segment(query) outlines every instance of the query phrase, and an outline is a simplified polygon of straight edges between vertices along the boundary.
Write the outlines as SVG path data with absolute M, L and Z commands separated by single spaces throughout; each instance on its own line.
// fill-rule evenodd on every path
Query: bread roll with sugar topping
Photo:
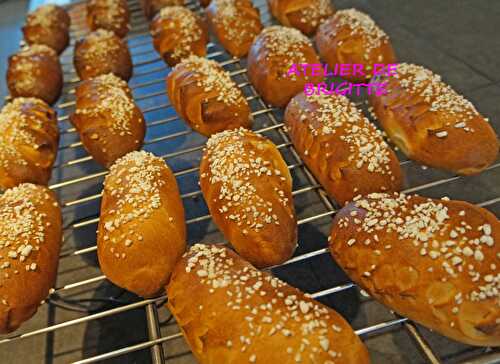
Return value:
M 75 46 L 74 61 L 74 65 L 77 73 L 81 80 L 85 80 L 96 77 L 103 74 L 112 73 L 121 78 L 127 81 L 132 77 L 132 59 L 126 42 L 118 37 L 113 32 L 101 29 L 91 33 L 84 38 L 76 42 Z
M 259 9 L 254 6 L 250 0 L 213 0 L 206 10 L 207 19 L 210 27 L 223 47 L 234 57 L 241 58 L 247 54 L 251 45 L 263 28 L 260 18 L 260 14 Z
M 362 73 L 354 71 L 350 74 L 342 77 L 352 82 L 363 82 L 369 80 L 373 73 L 375 64 L 394 64 L 397 60 L 389 38 L 385 32 L 379 28 L 370 16 L 355 9 L 347 9 L 338 11 L 320 26 L 315 38 L 315 42 L 321 58 L 334 70 L 336 64 L 344 64 L 363 65 Z
M 75 112 L 69 117 L 78 132 L 85 148 L 94 159 L 103 166 L 108 167 L 120 157 L 130 152 L 141 148 L 145 134 L 146 125 L 142 112 L 133 100 L 131 91 L 125 81 L 110 73 L 83 82 L 76 88 L 76 103 Z
M 130 18 L 130 14 L 126 0 L 88 0 L 87 5 L 87 13 L 86 18 L 88 26 L 92 30 L 103 29 L 111 31 L 120 37 L 125 37 L 130 28 L 129 22 Z
M 248 57 L 248 78 L 257 91 L 268 104 L 279 107 L 284 107 L 292 97 L 303 90 L 306 83 L 318 83 L 323 80 L 323 76 L 313 76 L 308 73 L 304 76 L 293 74 L 288 75 L 288 71 L 293 65 L 297 65 L 297 69 L 302 69 L 301 64 L 319 64 L 319 59 L 309 39 L 296 29 L 279 26 L 271 26 L 264 29 L 252 44 Z
M 43 44 L 55 50 L 58 54 L 62 53 L 69 43 L 69 36 L 70 18 L 67 12 L 62 7 L 52 4 L 48 4 L 39 7 L 34 11 L 28 14 L 26 18 L 26 22 L 22 29 L 24 37 L 24 39 L 28 45 L 37 44 Z
M 398 313 L 453 339 L 470 345 L 487 346 L 500 346 L 500 250 L 498 242 L 500 238 L 500 223 L 493 214 L 482 208 L 462 201 L 440 200 L 394 193 L 390 194 L 372 194 L 365 198 L 358 199 L 340 210 L 335 217 L 330 239 L 330 249 L 333 256 L 351 278 L 371 295 Z
M 335 12 L 335 10 L 330 0 L 267 0 L 270 12 L 282 25 L 299 29 L 302 32 L 307 35 L 313 35 L 316 31 L 319 25 Z
M 0 198 L 0 333 L 5 334 L 14 331 L 25 321 L 32 317 L 36 312 L 39 305 L 48 295 L 50 289 L 54 287 L 62 237 L 62 222 L 61 211 L 53 193 L 45 187 L 29 184 L 21 184 L 20 186 L 8 190 Z
M 43 185 L 47 185 L 51 175 L 52 168 L 57 155 L 59 136 L 56 113 L 43 100 L 32 98 L 16 98 L 10 103 L 3 107 L 0 113 L 0 191 L 27 182 Z
M 397 191 L 402 187 L 402 175 L 398 160 L 396 155 L 383 139 L 381 133 L 364 116 L 349 99 L 339 94 L 328 95 L 323 94 L 306 96 L 303 92 L 293 98 L 287 106 L 284 119 L 287 129 L 295 148 L 307 166 L 325 189 L 329 195 L 342 205 L 351 200 L 358 195 L 365 195 L 372 192 Z
M 251 128 L 251 115 L 249 106 L 242 92 L 230 76 L 217 62 L 192 55 L 178 63 L 167 78 L 167 92 L 170 100 L 176 111 L 193 129 L 206 136 L 228 129 L 234 129 L 240 127 Z
M 186 2 L 183 0 L 140 0 L 145 15 L 150 21 L 163 7 L 170 6 L 183 6 Z
M 110 281 L 143 297 L 151 297 L 159 293 L 167 283 L 174 266 L 185 251 L 186 243 L 186 227 L 183 207 L 175 177 L 163 159 L 146 152 L 132 152 L 121 158 L 111 167 L 110 173 L 105 179 L 97 241 L 99 263 L 103 272 Z
M 497 159 L 499 146 L 498 137 L 488 122 L 475 108 L 470 102 L 442 81 L 440 76 L 421 66 L 403 63 L 398 65 L 396 74 L 392 77 L 380 76 L 377 81 L 387 83 L 385 95 L 370 95 L 370 101 L 375 115 L 391 139 L 409 158 L 426 165 L 446 170 L 463 175 L 478 174 Z
M 200 167 L 200 186 L 213 220 L 239 254 L 255 266 L 261 268 L 281 264 L 291 257 L 297 245 L 297 225 L 292 196 L 292 179 L 287 166 L 277 148 L 271 141 L 248 130 L 241 128 L 236 130 L 226 131 L 211 136 L 204 151 Z
M 208 33 L 206 25 L 198 15 L 186 8 L 181 6 L 168 6 L 161 9 L 159 13 L 154 18 L 150 26 L 153 39 L 153 45 L 156 50 L 168 65 L 173 66 L 180 62 L 183 59 L 193 54 L 202 57 L 206 56 L 206 47 L 208 40 Z
M 196 359 L 202 364 L 217 363 L 319 363 L 332 364 L 353 363 L 362 364 L 370 362 L 367 350 L 350 326 L 337 312 L 310 298 L 305 294 L 274 277 L 256 269 L 232 251 L 220 245 L 195 244 L 175 267 L 167 292 L 169 299 L 167 305 L 174 316 Z
M 8 63 L 7 78 L 8 88 L 12 97 L 33 97 L 41 99 L 50 104 L 55 103 L 60 96 L 63 84 L 63 77 L 60 63 L 57 54 L 53 49 L 41 44 L 35 44 L 24 48 L 17 53 L 9 57 Z

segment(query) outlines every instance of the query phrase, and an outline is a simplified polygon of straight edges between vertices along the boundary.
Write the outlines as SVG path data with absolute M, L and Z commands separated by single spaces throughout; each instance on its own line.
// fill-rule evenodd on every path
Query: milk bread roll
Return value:
M 105 180 L 98 231 L 97 243 L 99 264 L 106 277 L 115 284 L 144 297 L 151 297 L 161 292 L 168 281 L 174 265 L 184 253 L 186 245 L 186 228 L 184 210 L 175 178 L 171 170 L 162 159 L 144 151 L 130 153 L 119 159 L 110 169 L 110 173 Z
M 484 346 L 500 346 L 500 249 L 498 243 L 500 239 L 500 224 L 497 218 L 487 210 L 465 202 L 446 199 L 437 200 L 414 195 L 376 193 L 356 200 L 339 211 L 335 217 L 330 238 L 330 249 L 334 258 L 352 279 L 372 296 L 398 313 L 452 339 L 471 345 Z
M 402 184 L 402 175 L 400 166 L 396 155 L 383 139 L 382 135 L 375 127 L 349 99 L 342 95 L 336 94 L 331 95 L 317 94 L 306 96 L 302 91 L 292 99 L 286 108 L 284 120 L 291 139 L 299 155 L 330 196 L 342 205 L 351 200 L 358 195 L 365 195 L 372 192 L 399 191 Z
M 386 82 L 386 94 L 371 95 L 370 100 L 374 114 L 393 142 L 410 158 L 422 164 L 464 175 L 478 174 L 496 160 L 499 148 L 498 137 L 486 118 L 477 111 L 474 105 L 442 81 L 440 76 L 421 66 L 403 63 L 398 65 L 396 74 L 390 77 L 386 76 L 378 76 L 378 82 Z
M 271 141 L 248 130 L 241 128 L 212 135 L 204 152 L 200 167 L 200 186 L 206 202 L 215 223 L 240 255 L 257 267 L 273 266 L 284 262 L 292 256 L 297 244 L 297 225 L 292 196 L 292 179 L 287 166 L 277 148 Z
M 25 321 L 34 315 L 42 301 L 47 297 L 55 282 L 62 236 L 62 222 L 61 211 L 54 194 L 46 187 L 29 184 L 22 184 L 8 190 L 0 198 L 0 333 L 5 334 L 14 331 Z
M 53 165 L 57 156 L 59 137 L 56 112 L 43 101 L 35 98 L 20 98 L 15 99 L 0 110 L 0 191 L 28 182 L 43 185 L 47 185 L 51 175 Z
M 346 321 L 335 311 L 310 298 L 305 294 L 269 274 L 259 271 L 228 248 L 216 245 L 195 244 L 183 257 L 175 267 L 170 284 L 167 288 L 168 307 L 173 314 L 196 358 L 200 364 L 281 363 L 319 363 L 332 364 L 353 363 L 362 364 L 370 362 L 367 350 Z

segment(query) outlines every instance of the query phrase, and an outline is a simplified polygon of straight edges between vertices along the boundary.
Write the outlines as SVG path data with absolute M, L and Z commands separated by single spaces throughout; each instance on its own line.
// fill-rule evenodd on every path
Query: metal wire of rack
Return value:
M 169 70 L 152 47 L 147 25 L 138 0 L 129 0 L 132 29 L 127 39 L 133 57 L 134 75 L 129 84 L 147 120 L 148 131 L 144 147 L 165 159 L 172 168 L 181 188 L 181 196 L 186 207 L 190 241 L 202 240 L 213 234 L 221 241 L 221 236 L 213 227 L 210 233 L 210 218 L 197 183 L 198 162 L 206 139 L 186 127 L 173 110 L 165 94 L 164 77 Z M 88 242 L 96 235 L 91 233 L 96 227 L 103 177 L 108 173 L 94 164 L 83 148 L 75 129 L 67 120 L 74 107 L 74 93 L 78 80 L 71 63 L 74 40 L 85 34 L 84 17 L 81 12 L 73 19 L 70 48 L 61 56 L 65 79 L 64 94 L 57 106 L 61 135 L 61 142 L 50 188 L 58 194 L 67 224 L 64 231 L 65 245 L 61 254 L 61 266 L 72 268 L 74 263 L 66 263 L 73 258 L 86 259 L 96 251 L 95 243 Z M 299 248 L 295 256 L 281 266 L 269 268 L 276 274 L 319 257 L 328 256 L 324 233 L 321 243 L 309 245 L 300 232 L 328 224 L 338 207 L 327 195 L 300 159 L 283 128 L 282 111 L 267 106 L 247 80 L 245 59 L 232 59 L 216 42 L 208 44 L 208 58 L 215 59 L 228 71 L 247 97 L 254 119 L 254 130 L 273 140 L 282 153 L 294 178 L 294 196 L 299 217 Z M 180 332 L 165 333 L 160 322 L 158 306 L 166 301 L 166 296 L 151 299 L 132 299 L 128 301 L 115 300 L 115 305 L 94 310 L 89 314 L 56 322 L 52 320 L 47 326 L 25 330 L 0 340 L 0 347 L 32 337 L 50 334 L 106 318 L 113 317 L 138 309 L 143 310 L 146 318 L 147 335 L 140 341 L 81 359 L 76 363 L 93 363 L 149 349 L 152 363 L 162 363 L 169 359 L 165 355 L 165 345 L 174 345 L 182 336 Z M 461 348 L 458 357 L 453 354 L 441 357 L 418 326 L 404 318 L 393 314 L 387 310 L 386 319 L 358 327 L 355 332 L 365 339 L 397 329 L 404 330 L 427 362 L 434 364 L 461 360 L 464 353 L 469 363 L 492 363 L 500 360 L 500 353 L 486 348 Z M 96 286 L 105 282 L 105 277 L 95 269 L 93 275 L 66 283 L 60 268 L 58 283 L 44 306 L 62 304 L 54 297 L 73 297 L 75 291 L 94 292 Z M 422 182 L 409 185 L 405 192 L 417 192 L 458 182 L 463 177 L 444 175 L 438 172 Z M 342 283 L 337 282 L 309 292 L 312 297 L 320 299 L 357 289 L 356 285 L 346 280 Z M 258 1 L 263 23 L 269 24 L 271 19 L 264 1 Z M 418 167 L 400 154 L 402 168 L 414 171 Z M 492 206 L 500 202 L 500 197 L 478 202 L 480 206 Z M 189 8 L 199 12 L 198 4 L 190 3 Z M 498 161 L 487 169 L 496 170 L 500 165 Z M 84 301 L 78 295 L 72 302 Z M 372 301 L 368 296 L 362 302 Z M 70 8 L 82 5 L 77 3 Z

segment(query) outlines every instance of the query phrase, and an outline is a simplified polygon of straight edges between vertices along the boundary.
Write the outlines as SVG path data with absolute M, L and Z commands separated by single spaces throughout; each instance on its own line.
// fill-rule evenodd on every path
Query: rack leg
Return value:
M 145 306 L 148 329 L 149 340 L 153 340 L 157 339 L 161 337 L 159 323 L 158 313 L 156 305 L 152 303 Z M 157 344 L 151 347 L 151 355 L 153 364 L 163 364 L 165 361 L 162 344 Z

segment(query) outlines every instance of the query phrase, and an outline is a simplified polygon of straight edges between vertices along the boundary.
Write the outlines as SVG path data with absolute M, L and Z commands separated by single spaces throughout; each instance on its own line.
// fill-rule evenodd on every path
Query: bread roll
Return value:
M 440 200 L 394 193 L 390 194 L 372 194 L 363 199 L 359 199 L 340 210 L 335 217 L 330 240 L 331 253 L 351 278 L 371 295 L 398 313 L 453 339 L 470 345 L 489 346 L 500 346 L 500 258 L 500 224 L 496 217 L 486 210 L 463 201 Z
M 7 75 L 7 82 L 10 93 L 13 98 L 18 97 L 33 97 L 41 99 L 50 104 L 55 103 L 60 96 L 63 84 L 63 77 L 60 63 L 56 53 L 53 49 L 41 44 L 35 44 L 24 48 L 17 53 L 9 57 Z
M 223 47 L 234 57 L 240 58 L 246 55 L 255 38 L 262 31 L 262 26 L 259 9 L 254 6 L 250 0 L 213 0 L 206 10 L 207 19 L 210 27 Z
M 167 90 L 169 98 L 176 111 L 193 129 L 206 136 L 228 129 L 234 129 L 240 127 L 251 128 L 251 113 L 247 102 L 242 92 L 228 74 L 217 62 L 193 55 L 179 62 L 167 77 Z
M 307 35 L 313 35 L 316 31 L 319 25 L 335 12 L 334 8 L 330 0 L 267 0 L 270 12 L 282 25 L 299 29 L 302 32 Z
M 367 350 L 346 321 L 335 311 L 312 299 L 307 295 L 270 275 L 257 270 L 232 251 L 220 245 L 195 244 L 175 267 L 170 284 L 167 288 L 168 305 L 198 362 L 202 364 L 223 363 L 229 364 L 252 363 L 318 363 L 333 364 L 352 363 L 361 364 L 370 362 Z
M 497 157 L 499 146 L 497 136 L 488 122 L 475 108 L 471 103 L 442 81 L 441 77 L 420 66 L 402 63 L 398 65 L 396 74 L 392 77 L 380 76 L 377 81 L 387 83 L 386 94 L 371 95 L 370 102 L 377 118 L 391 139 L 408 157 L 426 165 L 447 170 L 458 174 L 467 175 L 479 173 L 493 163 Z
M 319 59 L 309 39 L 296 29 L 279 26 L 271 26 L 264 29 L 252 44 L 248 57 L 248 78 L 257 91 L 268 104 L 279 107 L 284 107 L 292 97 L 303 90 L 306 83 L 317 83 L 323 81 L 323 76 L 312 76 L 308 72 L 306 76 L 288 75 L 288 71 L 293 65 L 297 65 L 298 70 L 303 68 L 299 64 L 319 64 Z
M 184 5 L 185 1 L 183 0 L 141 0 L 141 4 L 145 15 L 150 21 L 163 7 L 170 6 L 180 6 Z
M 62 222 L 61 211 L 53 193 L 45 187 L 28 184 L 22 184 L 6 191 L 0 198 L 0 333 L 4 334 L 14 331 L 25 321 L 32 317 L 36 312 L 39 305 L 48 295 L 50 289 L 54 287 L 62 237 Z
M 55 50 L 58 54 L 62 53 L 69 43 L 69 37 L 70 17 L 64 8 L 53 4 L 49 4 L 38 7 L 34 12 L 28 14 L 26 18 L 26 22 L 22 29 L 26 43 L 30 45 L 35 44 L 43 44 Z
M 295 148 L 304 162 L 332 198 L 342 205 L 351 200 L 358 195 L 365 195 L 372 192 L 397 191 L 402 187 L 402 177 L 399 162 L 395 154 L 383 139 L 382 135 L 364 116 L 360 110 L 344 96 L 338 94 L 328 95 L 323 94 L 306 96 L 303 92 L 293 98 L 287 106 L 284 119 L 287 129 Z
M 168 6 L 161 9 L 159 13 L 154 18 L 150 26 L 153 39 L 153 45 L 156 50 L 168 65 L 173 66 L 178 63 L 183 59 L 193 54 L 203 57 L 206 55 L 206 45 L 208 41 L 208 34 L 206 26 L 200 17 L 185 7 L 179 6 Z
M 81 141 L 88 152 L 97 162 L 104 166 L 108 167 L 120 157 L 130 152 L 141 148 L 145 134 L 145 122 L 142 112 L 133 100 L 131 91 L 128 87 L 126 82 L 110 73 L 82 82 L 76 90 L 76 108 L 70 119 L 79 133 Z
M 89 0 L 87 3 L 87 13 L 86 17 L 88 26 L 92 30 L 103 29 L 114 32 L 119 37 L 125 37 L 130 29 L 129 21 L 130 17 L 128 6 L 126 0 Z
M 59 136 L 56 113 L 43 100 L 32 98 L 16 98 L 10 103 L 4 106 L 0 113 L 0 191 L 27 182 L 43 185 L 47 185 L 51 175 L 52 167 L 57 155 Z
M 204 151 L 200 167 L 200 186 L 206 202 L 215 223 L 239 254 L 255 266 L 260 268 L 281 264 L 291 257 L 297 245 L 297 225 L 292 196 L 292 179 L 286 164 L 276 147 L 271 141 L 248 130 L 241 128 L 236 130 L 226 131 L 211 136 Z
M 321 58 L 333 69 L 338 64 L 359 64 L 364 66 L 362 72 L 353 72 L 343 77 L 352 82 L 362 82 L 370 79 L 373 73 L 375 64 L 394 64 L 397 60 L 389 38 L 384 31 L 379 28 L 370 16 L 355 9 L 347 9 L 338 11 L 320 26 L 315 38 L 315 42 Z
M 105 179 L 97 239 L 98 256 L 101 269 L 108 279 L 117 285 L 144 297 L 151 297 L 160 292 L 167 283 L 175 263 L 180 259 L 186 248 L 186 228 L 184 210 L 175 178 L 172 172 L 162 159 L 144 151 L 132 152 L 121 158 L 111 167 L 110 173 Z
M 112 73 L 127 81 L 132 77 L 132 59 L 126 42 L 110 31 L 100 29 L 91 33 L 84 38 L 76 42 L 75 46 L 74 63 L 75 68 L 78 75 L 83 81 L 103 74 Z

